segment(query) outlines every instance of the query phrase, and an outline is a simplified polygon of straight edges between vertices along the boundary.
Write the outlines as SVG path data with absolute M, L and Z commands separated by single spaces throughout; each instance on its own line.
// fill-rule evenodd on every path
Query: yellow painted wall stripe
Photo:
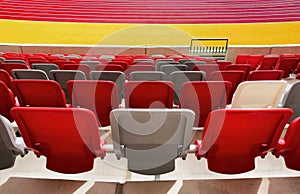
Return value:
M 45 22 L 31 21 L 9 20 L 0 20 L 0 42 L 3 44 L 7 43 L 28 44 L 48 44 L 93 45 L 158 45 L 189 45 L 191 38 L 229 38 L 229 45 L 269 45 L 292 44 L 300 44 L 300 22 L 266 23 L 225 24 L 167 24 L 163 25 L 141 24 L 110 24 L 88 23 L 60 22 Z

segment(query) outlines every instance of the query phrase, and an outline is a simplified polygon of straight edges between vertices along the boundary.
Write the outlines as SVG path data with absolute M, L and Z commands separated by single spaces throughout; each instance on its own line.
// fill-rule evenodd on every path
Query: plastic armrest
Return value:
M 204 156 L 201 154 L 200 155 L 200 151 L 202 144 L 202 140 L 196 140 L 195 143 L 196 147 L 195 154 L 196 158 L 199 159 L 202 157 Z
M 273 153 L 274 156 L 277 157 L 286 155 L 287 151 L 288 151 L 285 147 L 285 140 L 283 138 L 279 139 L 279 140 Z

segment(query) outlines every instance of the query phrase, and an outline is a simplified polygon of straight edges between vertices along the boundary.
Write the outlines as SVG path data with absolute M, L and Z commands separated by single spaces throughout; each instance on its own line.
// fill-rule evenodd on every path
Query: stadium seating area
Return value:
M 105 158 L 107 153 L 114 153 L 118 159 L 127 158 L 128 162 L 127 167 L 129 171 L 146 175 L 159 175 L 174 171 L 176 158 L 186 159 L 188 153 L 195 153 L 196 159 L 205 158 L 210 171 L 225 174 L 238 174 L 250 171 L 256 168 L 254 159 L 259 156 L 263 158 L 268 154 L 274 154 L 273 158 L 283 156 L 287 167 L 299 171 L 300 167 L 296 159 L 299 158 L 299 145 L 296 143 L 299 129 L 299 103 L 292 98 L 297 96 L 297 77 L 299 65 L 299 54 L 287 54 L 274 56 L 256 55 L 238 55 L 235 62 L 225 64 L 217 60 L 188 55 L 138 55 L 30 54 L 2 53 L 0 57 L 1 115 L 1 151 L 13 159 L 8 160 L 1 156 L 0 165 L 2 169 L 14 166 L 15 157 L 32 152 L 38 157 L 44 156 L 46 160 L 46 168 L 55 172 L 70 174 L 87 172 L 93 169 L 94 158 Z M 16 138 L 12 132 L 12 121 L 15 121 L 21 136 L 16 144 Z M 204 133 L 193 143 L 193 133 L 200 130 Z M 110 137 L 102 138 L 101 133 L 108 130 L 112 132 Z M 284 128 L 287 123 L 291 123 L 288 129 Z M 135 77 L 141 72 L 140 78 Z M 98 66 L 103 66 L 99 72 Z

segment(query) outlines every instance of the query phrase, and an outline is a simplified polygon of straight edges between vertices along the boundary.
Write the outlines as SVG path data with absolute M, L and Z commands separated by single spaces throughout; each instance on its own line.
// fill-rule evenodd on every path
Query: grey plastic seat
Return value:
M 70 96 L 68 92 L 67 85 L 66 83 L 70 80 L 86 80 L 86 76 L 85 75 L 82 71 L 76 70 L 51 70 L 50 73 L 50 79 L 57 81 L 61 86 L 64 92 L 65 92 L 66 98 L 67 103 L 70 103 Z
M 194 66 L 203 64 L 207 64 L 203 61 L 187 61 L 183 63 L 183 64 L 187 66 L 187 70 L 189 71 L 193 70 Z
M 178 62 L 174 62 L 174 60 L 172 59 L 167 59 L 163 60 L 157 60 L 155 66 L 156 71 L 160 71 L 161 67 L 161 66 L 166 65 L 179 65 L 179 64 Z
M 194 122 L 195 115 L 193 111 L 186 109 L 115 109 L 110 114 L 113 144 L 115 153 L 118 158 L 124 157 L 128 159 L 128 170 L 137 173 L 149 175 L 157 175 L 173 171 L 175 168 L 175 159 L 179 157 L 186 158 L 188 149 L 192 139 L 193 122 Z
M 175 105 L 179 105 L 179 98 L 182 85 L 184 82 L 193 81 L 204 81 L 206 80 L 205 76 L 205 72 L 201 71 L 176 71 L 170 74 L 170 82 L 171 80 L 174 84 L 174 90 L 175 94 L 174 95 L 174 103 Z
M 40 63 L 35 63 L 31 64 L 32 69 L 38 69 L 44 71 L 47 75 L 49 79 L 50 77 L 50 71 L 53 70 L 59 70 L 59 68 L 56 64 Z
M 170 74 L 176 71 L 186 71 L 187 67 L 186 65 L 163 65 L 162 67 L 161 65 L 160 71 L 164 72 L 166 75 L 166 79 L 169 80 L 170 80 Z
M 104 80 L 111 81 L 115 82 L 118 88 L 118 94 L 119 104 L 120 104 L 124 95 L 123 94 L 125 79 L 125 75 L 123 72 L 117 71 L 91 71 L 90 74 L 90 79 L 93 80 Z
M 138 72 L 132 72 L 131 71 L 129 80 L 132 81 L 162 81 L 166 80 L 166 76 L 164 72 L 158 71 L 140 71 Z
M 14 79 L 38 79 L 47 80 L 49 79 L 47 75 L 44 71 L 36 69 L 16 69 L 12 70 L 12 75 Z
M 100 65 L 102 63 L 98 61 L 81 61 L 80 64 L 85 64 L 90 66 L 91 70 L 95 70 L 95 66 L 98 65 Z
M 283 99 L 282 106 L 285 108 L 291 108 L 293 111 L 293 115 L 289 121 L 289 123 L 295 119 L 296 118 L 300 116 L 300 82 L 296 82 L 291 86 L 289 90 L 285 95 Z
M 0 165 L 0 169 L 6 169 L 11 167 L 14 166 L 16 156 L 21 155 L 23 156 L 27 153 L 26 148 L 22 138 L 20 137 L 16 137 L 13 127 L 9 121 L 4 117 L 0 115 Z

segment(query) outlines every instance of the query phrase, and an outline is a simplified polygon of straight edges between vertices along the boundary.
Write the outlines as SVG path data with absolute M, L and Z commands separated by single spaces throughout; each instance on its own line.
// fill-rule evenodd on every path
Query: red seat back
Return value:
M 41 107 L 66 107 L 66 102 L 65 95 L 61 87 L 57 82 L 50 80 L 13 80 L 12 82 L 13 90 L 17 97 L 20 104 L 20 106 Z
M 16 103 L 14 95 L 10 89 L 8 88 L 4 82 L 0 81 L 0 115 L 4 116 L 5 117 L 11 122 L 15 121 L 14 120 L 10 113 L 11 108 L 15 107 L 16 105 Z
M 118 102 L 118 95 L 117 86 L 114 82 L 110 81 L 86 80 L 71 80 L 67 82 L 68 89 L 71 99 L 72 107 L 77 107 L 86 108 L 93 111 L 98 118 L 98 121 L 101 126 L 106 126 L 110 125 L 109 115 L 112 110 L 118 108 L 119 103 Z
M 206 156 L 209 170 L 220 173 L 229 174 L 234 174 L 246 172 L 255 169 L 255 157 L 260 156 L 265 156 L 270 151 L 274 150 L 280 137 L 285 125 L 291 116 L 293 110 L 284 108 L 273 108 L 271 109 L 221 109 L 213 111 L 210 113 L 205 124 L 202 136 L 202 141 L 197 141 L 198 147 L 196 153 L 197 158 Z
M 284 158 L 286 166 L 291 169 L 300 171 L 300 147 L 299 143 L 300 135 L 300 117 L 298 117 L 291 122 L 284 137 L 283 141 L 281 140 L 279 141 L 279 145 L 277 151 L 276 149 L 276 153 L 280 155 Z
M 125 102 L 125 106 L 128 108 L 171 108 L 173 107 L 174 85 L 172 82 L 168 81 L 129 81 L 125 83 L 124 88 Z
M 194 81 L 190 82 L 185 82 L 182 86 L 180 96 L 180 107 L 193 110 L 195 113 L 195 118 L 194 127 L 203 127 L 205 123 L 207 117 L 209 113 L 213 110 L 226 107 L 227 99 L 231 89 L 231 83 L 227 81 Z
M 86 109 L 72 108 L 52 108 L 30 107 L 18 107 L 11 110 L 27 147 L 33 150 L 38 156 L 41 155 L 45 156 L 47 160 L 46 164 L 46 168 L 56 172 L 65 173 L 79 173 L 92 170 L 95 156 L 99 156 L 104 157 L 105 153 L 103 149 L 100 147 L 101 143 L 99 137 L 99 132 L 97 123 L 94 113 Z
M 227 70 L 229 71 L 217 71 L 212 73 L 211 76 L 211 81 L 227 81 L 231 82 L 232 86 L 231 91 L 229 95 L 228 102 L 226 103 L 230 104 L 234 93 L 239 84 L 244 81 L 245 76 L 245 72 L 243 71 L 231 71 Z
M 250 72 L 249 77 L 248 75 L 247 81 L 251 81 L 264 80 L 281 80 L 283 76 L 284 72 L 285 71 L 279 70 L 256 70 L 258 71 L 254 71 Z

